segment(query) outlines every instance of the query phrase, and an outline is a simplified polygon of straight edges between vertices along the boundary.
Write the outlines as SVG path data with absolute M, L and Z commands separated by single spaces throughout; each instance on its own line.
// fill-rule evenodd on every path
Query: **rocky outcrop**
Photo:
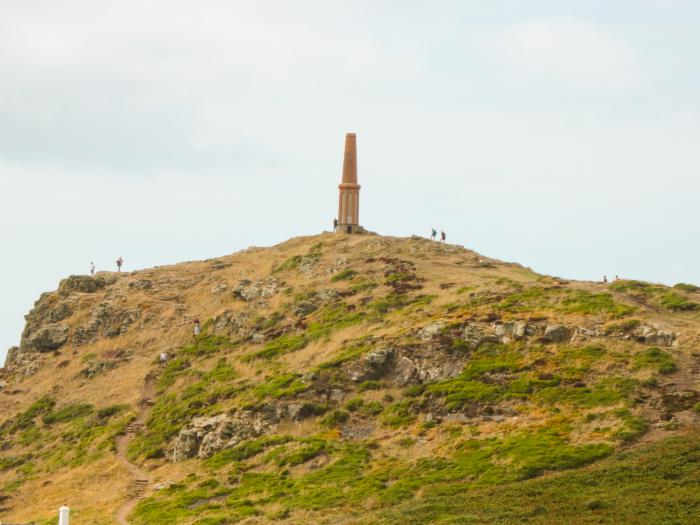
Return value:
M 357 361 L 349 365 L 348 364 L 347 375 L 353 382 L 358 382 L 377 379 L 387 372 L 392 362 L 395 352 L 393 348 L 383 348 L 376 350 L 370 351 Z
M 169 458 L 176 463 L 192 457 L 207 458 L 221 450 L 235 446 L 243 440 L 259 436 L 271 430 L 272 422 L 269 416 L 263 412 L 257 412 L 239 411 L 233 415 L 221 414 L 214 416 L 200 417 L 193 419 L 189 425 L 181 430 L 176 439 L 169 454 Z
M 555 343 L 567 342 L 570 341 L 572 335 L 571 330 L 567 327 L 558 323 L 553 325 L 547 325 L 544 334 L 542 338 L 544 342 Z
M 27 342 L 30 347 L 40 352 L 47 352 L 56 350 L 65 344 L 68 338 L 69 330 L 68 326 L 57 324 L 52 325 L 47 325 L 40 328 L 29 336 Z
M 86 276 L 74 275 L 62 280 L 59 284 L 58 293 L 63 296 L 67 296 L 74 292 L 87 293 L 93 293 L 114 283 L 118 280 L 119 276 L 111 274 L 93 276 Z
M 534 328 L 529 326 L 527 322 L 523 321 L 507 321 L 509 322 L 497 323 L 494 326 L 494 335 L 502 342 L 506 343 L 513 340 L 519 340 L 534 333 Z
M 280 286 L 279 281 L 274 278 L 268 278 L 252 282 L 247 279 L 241 281 L 234 287 L 233 292 L 234 297 L 249 302 L 264 298 L 268 298 L 275 294 L 279 290 Z
M 100 358 L 95 358 L 88 361 L 81 372 L 86 377 L 91 378 L 99 374 L 107 372 L 116 368 L 122 364 L 130 361 L 133 357 L 133 350 L 117 349 L 103 352 Z
M 632 337 L 639 342 L 652 345 L 661 346 L 671 346 L 675 343 L 676 335 L 674 332 L 664 330 L 660 330 L 654 327 L 646 325 L 643 325 L 636 328 L 632 333 Z
M 230 336 L 234 336 L 240 338 L 247 338 L 251 336 L 253 331 L 253 316 L 247 312 L 237 312 L 228 310 L 214 317 L 214 330 L 218 333 L 226 333 Z
M 464 364 L 464 360 L 436 358 L 434 355 L 415 355 L 403 354 L 397 358 L 393 373 L 395 383 L 400 386 L 419 384 L 426 382 L 439 380 L 457 376 L 463 368 Z
M 81 345 L 89 343 L 100 337 L 116 337 L 125 333 L 141 316 L 141 309 L 129 309 L 123 308 L 118 302 L 111 300 L 106 300 L 96 305 L 92 310 L 89 321 L 83 326 L 76 329 L 73 339 L 73 345 Z

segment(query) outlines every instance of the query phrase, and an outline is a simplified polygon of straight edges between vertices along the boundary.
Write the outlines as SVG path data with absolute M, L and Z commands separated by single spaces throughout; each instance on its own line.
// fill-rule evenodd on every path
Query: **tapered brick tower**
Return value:
M 342 177 L 342 181 L 339 187 L 339 200 L 338 223 L 337 231 L 341 233 L 356 233 L 363 230 L 359 224 L 359 194 L 360 186 L 357 182 L 357 160 L 356 137 L 355 133 L 347 133 L 345 139 L 345 147 Z

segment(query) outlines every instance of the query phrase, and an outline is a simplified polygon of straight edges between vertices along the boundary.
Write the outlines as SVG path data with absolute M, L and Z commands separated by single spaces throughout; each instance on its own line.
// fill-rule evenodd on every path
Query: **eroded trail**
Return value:
M 128 445 L 134 437 L 144 426 L 150 410 L 155 384 L 155 376 L 150 373 L 145 378 L 143 395 L 139 403 L 137 417 L 126 428 L 126 433 L 117 437 L 116 442 L 116 454 L 119 461 L 125 466 L 129 473 L 130 479 L 127 490 L 127 499 L 118 509 L 116 513 L 116 520 L 119 525 L 129 525 L 128 516 L 140 499 L 144 497 L 149 484 L 149 475 L 128 459 L 127 454 Z

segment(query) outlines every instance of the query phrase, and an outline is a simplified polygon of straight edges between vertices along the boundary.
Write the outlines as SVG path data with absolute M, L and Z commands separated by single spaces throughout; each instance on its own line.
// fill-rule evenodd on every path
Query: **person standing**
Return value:
M 436 239 L 437 232 L 433 227 L 431 230 L 431 240 L 435 241 Z
M 446 241 L 446 235 L 444 231 L 441 231 L 441 242 L 445 243 Z
M 123 259 L 121 256 L 117 259 L 116 263 L 118 268 L 118 272 L 120 272 L 123 264 Z
M 338 227 L 338 219 L 336 218 L 334 218 L 333 223 L 333 231 L 336 232 Z
M 201 332 L 201 328 L 200 321 L 197 319 L 195 319 L 194 322 L 193 333 L 195 337 L 199 336 Z
M 91 261 L 90 266 L 90 273 L 93 277 L 95 273 L 95 266 L 94 262 Z

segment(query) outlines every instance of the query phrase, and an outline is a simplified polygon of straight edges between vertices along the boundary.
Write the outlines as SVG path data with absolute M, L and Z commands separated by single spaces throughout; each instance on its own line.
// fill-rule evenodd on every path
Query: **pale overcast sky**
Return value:
M 700 246 L 697 239 L 700 151 L 700 2 L 693 0 L 574 0 L 299 1 L 73 1 L 1 0 L 0 11 L 0 363 L 6 348 L 19 342 L 24 316 L 41 292 L 55 289 L 61 277 L 87 272 L 92 259 L 100 269 L 113 269 L 116 256 L 124 256 L 126 270 L 228 254 L 251 245 L 266 245 L 329 228 L 335 213 L 345 131 L 357 132 L 362 223 L 371 230 L 390 235 L 428 234 L 431 226 L 445 229 L 450 240 L 491 256 L 520 262 L 540 272 L 581 279 L 600 279 L 604 273 L 667 283 L 700 282 Z

